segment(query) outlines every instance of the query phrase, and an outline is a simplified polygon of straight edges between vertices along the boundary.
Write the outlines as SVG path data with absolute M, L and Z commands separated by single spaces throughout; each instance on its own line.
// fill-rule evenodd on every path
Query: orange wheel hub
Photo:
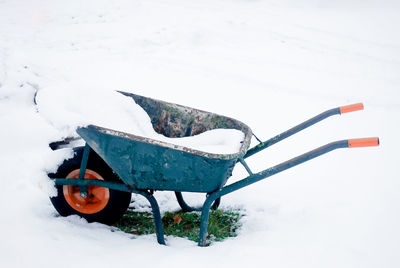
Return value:
M 93 214 L 103 210 L 106 206 L 109 200 L 110 196 L 110 192 L 108 188 L 96 186 L 88 186 L 88 196 L 84 197 L 80 195 L 80 191 L 78 186 L 68 185 L 64 185 L 63 190 L 64 196 L 68 204 L 74 209 L 79 212 L 87 214 Z M 92 179 L 105 180 L 97 173 L 87 168 L 84 177 L 86 179 Z M 79 169 L 75 169 L 66 176 L 69 179 L 77 179 L 79 176 Z

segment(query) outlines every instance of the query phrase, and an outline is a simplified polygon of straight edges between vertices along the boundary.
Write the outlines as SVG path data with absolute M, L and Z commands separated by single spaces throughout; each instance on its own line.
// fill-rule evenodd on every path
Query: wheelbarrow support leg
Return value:
M 147 192 L 141 191 L 142 192 L 137 192 L 146 198 L 150 203 L 152 208 L 152 211 L 154 219 L 154 223 L 157 237 L 157 240 L 159 244 L 165 245 L 164 234 L 162 224 L 161 216 L 158 204 L 156 200 L 153 195 Z
M 220 199 L 214 195 L 209 195 L 203 205 L 202 210 L 200 226 L 199 237 L 199 241 L 198 245 L 202 247 L 206 246 L 207 245 L 206 241 L 208 228 L 209 217 L 209 213 L 213 203 L 216 199 Z
M 178 203 L 182 209 L 182 211 L 187 212 L 198 211 L 202 211 L 202 207 L 193 207 L 187 204 L 185 201 L 181 192 L 175 192 L 175 193 Z M 219 198 L 217 199 L 216 199 L 212 206 L 212 209 L 215 210 L 217 209 L 220 203 L 221 199 Z

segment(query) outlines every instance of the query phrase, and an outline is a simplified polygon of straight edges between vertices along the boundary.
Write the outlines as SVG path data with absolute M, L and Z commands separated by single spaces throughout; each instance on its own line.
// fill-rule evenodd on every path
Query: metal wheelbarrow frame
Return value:
M 119 92 L 134 99 L 148 114 L 156 131 L 170 137 L 179 137 L 192 136 L 208 130 L 219 128 L 230 128 L 240 130 L 246 135 L 239 152 L 235 154 L 212 154 L 155 140 L 92 125 L 86 127 L 78 128 L 77 132 L 86 142 L 80 167 L 79 179 L 57 178 L 52 178 L 56 185 L 71 185 L 78 186 L 83 197 L 87 192 L 87 186 L 98 186 L 120 191 L 139 194 L 143 196 L 151 203 L 157 240 L 161 244 L 165 244 L 164 235 L 159 207 L 157 202 L 153 195 L 155 190 L 167 190 L 174 191 L 182 209 L 189 211 L 194 210 L 201 210 L 201 221 L 198 246 L 206 246 L 207 231 L 210 209 L 218 207 L 221 197 L 235 191 L 312 159 L 339 148 L 347 148 L 373 146 L 379 146 L 379 138 L 370 138 L 343 140 L 330 143 L 257 173 L 253 173 L 245 161 L 245 159 L 294 134 L 331 116 L 364 109 L 361 103 L 335 108 L 324 112 L 264 142 L 260 141 L 252 132 L 248 126 L 237 120 L 188 107 L 157 100 L 125 92 Z M 115 182 L 93 179 L 84 179 L 90 151 L 95 151 L 120 178 L 122 182 Z M 201 208 L 193 208 L 184 201 L 181 192 L 192 192 L 207 193 L 206 199 Z M 229 185 L 225 185 L 234 167 L 239 162 L 244 166 L 249 176 Z M 248 150 L 252 136 L 258 140 L 259 144 Z

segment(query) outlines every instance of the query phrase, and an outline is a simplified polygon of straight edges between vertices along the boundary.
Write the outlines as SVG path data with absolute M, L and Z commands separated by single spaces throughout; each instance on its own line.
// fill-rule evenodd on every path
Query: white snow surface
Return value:
M 388 267 L 400 267 L 400 184 L 398 168 L 398 151 L 400 147 L 400 34 L 400 7 L 398 1 L 357 0 L 353 1 L 303 0 L 226 0 L 212 1 L 162 0 L 78 1 L 42 0 L 22 1 L 0 0 L 0 187 L 0 267 L 63 267 L 95 265 L 99 267 L 205 267 Z M 65 103 L 75 97 L 74 108 L 93 104 L 88 96 L 106 94 L 114 90 L 122 90 L 229 116 L 248 124 L 257 136 L 265 140 L 327 109 L 362 101 L 366 110 L 332 117 L 246 160 L 254 173 L 334 140 L 379 136 L 382 144 L 375 148 L 340 149 L 223 197 L 221 207 L 239 209 L 245 214 L 238 236 L 201 249 L 187 239 L 167 237 L 167 246 L 157 245 L 155 235 L 137 237 L 117 231 L 111 233 L 112 227 L 94 223 L 89 224 L 79 217 L 58 217 L 48 198 L 55 190 L 45 174 L 71 155 L 69 148 L 52 152 L 47 143 L 71 134 L 70 124 L 76 124 L 79 118 L 73 111 L 65 109 Z M 172 192 L 155 192 L 162 212 L 179 210 Z M 238 164 L 228 184 L 243 178 L 248 173 Z M 199 204 L 205 199 L 203 194 L 184 194 L 190 204 Z M 132 200 L 135 207 L 150 209 L 145 200 L 135 195 Z M 46 106 L 44 100 L 47 91 L 60 107 Z M 42 107 L 33 105 L 35 91 L 42 100 Z
M 110 90 L 101 91 L 98 87 L 94 88 L 85 88 L 77 93 L 62 85 L 44 89 L 37 92 L 35 100 L 38 108 L 38 112 L 50 123 L 57 128 L 69 132 L 71 136 L 78 136 L 75 132 L 76 128 L 80 126 L 95 125 L 131 134 L 193 149 L 209 153 L 220 154 L 234 154 L 239 152 L 244 138 L 244 133 L 235 129 L 215 129 L 204 132 L 194 136 L 178 138 L 170 138 L 158 133 L 153 129 L 150 118 L 143 108 L 137 104 L 133 99 L 125 96 L 120 93 Z

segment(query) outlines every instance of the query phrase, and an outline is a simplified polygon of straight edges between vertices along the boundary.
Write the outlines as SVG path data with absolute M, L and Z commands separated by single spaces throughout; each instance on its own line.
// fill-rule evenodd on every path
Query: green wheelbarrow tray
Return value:
M 343 140 L 332 142 L 299 156 L 257 173 L 252 172 L 245 159 L 278 142 L 310 126 L 333 115 L 345 113 L 364 109 L 361 103 L 344 106 L 328 110 L 262 143 L 253 133 L 248 126 L 237 120 L 227 117 L 183 106 L 149 98 L 130 93 L 119 92 L 124 95 L 131 98 L 146 111 L 156 132 L 172 138 L 192 136 L 217 128 L 236 129 L 244 132 L 244 139 L 238 153 L 234 154 L 213 154 L 109 129 L 94 125 L 78 128 L 77 132 L 86 143 L 81 161 L 78 179 L 58 178 L 52 178 L 56 185 L 69 185 L 78 186 L 82 196 L 87 196 L 87 186 L 93 186 L 104 187 L 118 191 L 141 194 L 151 203 L 157 239 L 160 244 L 165 244 L 159 208 L 156 200 L 152 194 L 157 190 L 164 190 L 174 191 L 182 209 L 189 211 L 198 210 L 202 211 L 199 239 L 199 246 L 206 246 L 209 209 L 218 207 L 221 197 L 225 195 L 336 149 L 343 148 L 374 146 L 379 144 L 379 138 L 370 138 Z M 95 151 L 119 178 L 121 182 L 110 181 L 97 179 L 84 179 L 90 150 Z M 181 192 L 189 192 L 208 193 L 202 208 L 192 208 L 184 201 Z M 234 183 L 226 185 L 234 167 L 239 161 L 248 172 L 248 176 Z M 252 136 L 256 138 L 259 144 L 249 149 Z
M 212 192 L 222 187 L 231 175 L 238 158 L 245 155 L 250 144 L 252 133 L 250 128 L 241 122 L 234 119 L 183 106 L 156 100 L 132 94 L 122 93 L 133 98 L 149 115 L 154 128 L 157 132 L 171 138 L 193 136 L 208 130 L 219 128 L 240 130 L 246 135 L 237 154 L 213 154 L 200 151 L 151 139 L 96 126 L 90 126 L 78 129 L 77 132 L 87 143 L 118 175 L 124 183 L 137 189 L 168 190 L 183 192 L 200 192 L 207 193 Z

